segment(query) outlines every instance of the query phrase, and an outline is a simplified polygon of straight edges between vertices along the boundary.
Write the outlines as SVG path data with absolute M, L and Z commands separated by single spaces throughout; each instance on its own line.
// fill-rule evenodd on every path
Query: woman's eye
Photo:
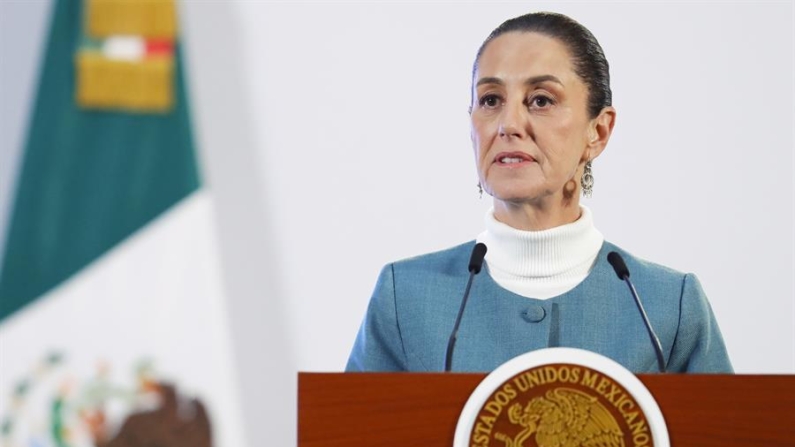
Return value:
M 484 95 L 479 101 L 479 106 L 486 108 L 494 108 L 500 106 L 500 98 L 496 95 Z
M 541 108 L 545 108 L 553 104 L 553 100 L 545 96 L 537 96 L 530 99 L 528 107 Z

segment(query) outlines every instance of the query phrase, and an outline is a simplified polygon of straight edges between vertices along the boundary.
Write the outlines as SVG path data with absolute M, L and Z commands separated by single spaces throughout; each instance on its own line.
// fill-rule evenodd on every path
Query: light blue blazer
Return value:
M 610 251 L 618 251 L 625 260 L 651 323 L 660 338 L 668 372 L 729 373 L 732 369 L 723 340 L 712 310 L 696 277 L 638 259 L 608 242 L 604 242 L 593 268 L 585 280 L 569 292 L 546 300 L 527 298 L 504 289 L 493 280 L 485 267 L 475 278 L 459 331 L 452 364 L 453 371 L 488 372 L 515 356 L 542 348 L 558 346 L 586 349 L 611 358 L 635 373 L 658 372 L 657 362 L 653 347 L 639 311 L 626 284 L 618 278 L 605 258 Z M 467 268 L 474 240 L 456 247 L 386 265 L 381 273 L 346 367 L 346 371 L 443 371 L 447 344 L 454 324 L 469 275 Z

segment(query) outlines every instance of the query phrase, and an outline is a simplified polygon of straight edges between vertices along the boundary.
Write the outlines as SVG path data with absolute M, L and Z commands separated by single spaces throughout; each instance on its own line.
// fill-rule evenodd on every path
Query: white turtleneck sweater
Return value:
M 493 279 L 502 287 L 521 296 L 540 299 L 547 299 L 564 293 L 574 288 L 588 276 L 604 240 L 603 235 L 594 227 L 592 213 L 586 206 L 581 206 L 582 213 L 579 219 L 572 223 L 541 231 L 526 231 L 518 230 L 496 220 L 492 208 L 487 213 L 485 219 L 486 230 L 478 236 L 477 241 L 485 243 L 488 249 L 485 259 L 488 270 Z

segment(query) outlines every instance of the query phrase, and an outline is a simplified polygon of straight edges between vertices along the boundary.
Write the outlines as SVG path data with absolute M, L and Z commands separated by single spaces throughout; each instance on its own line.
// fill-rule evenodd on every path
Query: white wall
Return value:
M 661 4 L 591 3 L 420 4 L 221 2 L 183 1 L 182 12 L 194 121 L 208 182 L 216 195 L 224 271 L 251 445 L 290 445 L 294 438 L 295 370 L 334 371 L 342 370 L 380 267 L 389 261 L 454 245 L 478 235 L 489 200 L 478 200 L 467 116 L 471 62 L 480 41 L 503 20 L 532 9 L 565 12 L 590 28 L 603 45 L 610 63 L 618 125 L 606 152 L 594 163 L 595 194 L 588 202 L 605 237 L 642 257 L 699 275 L 713 305 L 738 372 L 795 373 L 793 121 L 793 54 L 793 4 Z M 3 107 L 1 121 L 18 118 L 18 108 Z M 4 164 L 18 147 L 7 147 L 4 138 L 0 161 Z

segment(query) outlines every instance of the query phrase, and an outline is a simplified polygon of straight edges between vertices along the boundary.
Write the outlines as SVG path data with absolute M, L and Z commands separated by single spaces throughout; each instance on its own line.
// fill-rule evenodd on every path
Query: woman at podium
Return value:
M 382 270 L 346 367 L 348 371 L 442 371 L 445 365 L 446 350 L 469 275 L 468 267 L 474 244 L 481 241 L 488 247 L 482 272 L 474 278 L 466 308 L 463 312 L 451 367 L 455 371 L 490 371 L 511 358 L 529 351 L 558 346 L 581 348 L 607 356 L 636 373 L 666 371 L 685 372 L 732 372 L 731 366 L 717 322 L 697 278 L 635 257 L 604 239 L 595 226 L 592 210 L 580 204 L 580 195 L 589 197 L 594 191 L 593 165 L 609 142 L 617 114 L 611 102 L 608 61 L 591 32 L 565 15 L 535 12 L 506 21 L 490 34 L 477 53 L 472 76 L 471 129 L 480 191 L 493 197 L 493 208 L 486 214 L 484 231 L 474 240 L 450 249 L 392 263 Z M 661 346 L 661 359 L 656 355 L 646 327 L 627 285 L 619 279 L 607 258 L 611 251 L 621 255 Z

